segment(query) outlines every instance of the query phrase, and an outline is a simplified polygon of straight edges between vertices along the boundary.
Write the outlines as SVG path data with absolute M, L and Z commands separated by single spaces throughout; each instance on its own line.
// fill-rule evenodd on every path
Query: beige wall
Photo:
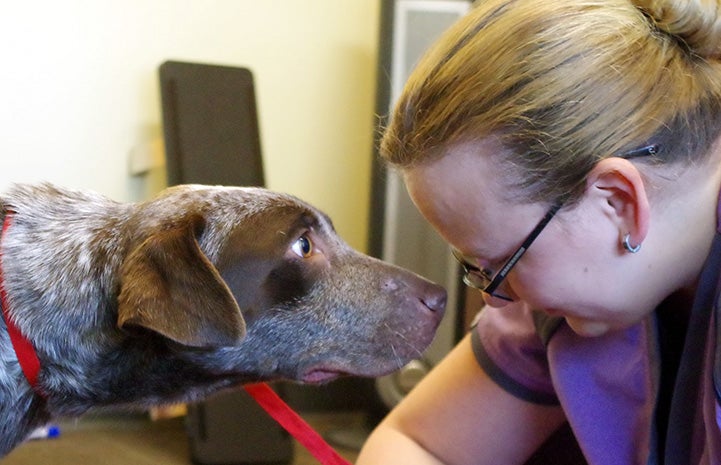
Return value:
M 14 182 L 46 180 L 73 187 L 94 189 L 118 200 L 137 200 L 156 190 L 157 184 L 143 177 L 131 177 L 126 169 L 129 151 L 161 134 L 157 66 L 168 59 L 246 66 L 255 74 L 262 142 L 269 188 L 298 195 L 331 214 L 338 230 L 354 247 L 365 249 L 367 230 L 379 0 L 177 0 L 35 1 L 17 2 L 0 0 L 0 49 L 3 63 L 0 81 L 0 142 L 2 146 L 1 191 Z

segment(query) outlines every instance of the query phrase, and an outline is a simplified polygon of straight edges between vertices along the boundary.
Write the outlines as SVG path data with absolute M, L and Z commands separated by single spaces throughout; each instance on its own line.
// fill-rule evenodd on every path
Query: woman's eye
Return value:
M 291 248 L 293 252 L 297 255 L 302 258 L 306 258 L 310 257 L 313 251 L 313 246 L 311 240 L 305 235 L 303 235 L 293 244 Z

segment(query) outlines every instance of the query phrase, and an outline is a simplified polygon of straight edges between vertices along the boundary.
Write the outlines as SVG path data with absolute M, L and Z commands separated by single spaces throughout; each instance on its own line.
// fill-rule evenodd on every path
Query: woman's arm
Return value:
M 466 337 L 453 350 L 382 422 L 371 435 L 362 450 L 356 465 L 392 465 L 409 464 L 420 465 L 443 464 L 448 465 L 521 464 L 566 420 L 560 407 L 533 404 L 512 396 L 493 382 L 479 366 L 473 354 L 470 337 Z

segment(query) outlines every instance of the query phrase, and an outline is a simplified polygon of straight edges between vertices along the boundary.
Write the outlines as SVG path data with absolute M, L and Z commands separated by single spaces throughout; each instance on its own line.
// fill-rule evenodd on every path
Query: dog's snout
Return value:
M 381 283 L 383 291 L 391 293 L 399 293 L 409 299 L 408 301 L 414 301 L 421 304 L 425 308 L 439 318 L 443 317 L 447 301 L 447 293 L 444 287 L 441 286 L 412 273 L 403 272 L 399 275 L 386 277 Z
M 447 299 L 447 292 L 443 287 L 436 285 L 432 285 L 426 290 L 425 294 L 421 298 L 421 300 L 425 306 L 435 313 L 438 313 L 441 317 L 445 310 Z
M 390 291 L 390 292 L 398 290 L 400 286 L 398 282 L 392 277 L 387 277 L 382 283 L 382 289 L 386 291 Z
M 433 312 L 438 314 L 441 318 L 446 308 L 446 302 L 448 298 L 448 294 L 444 288 L 435 284 L 431 284 L 426 288 L 421 296 L 421 302 Z

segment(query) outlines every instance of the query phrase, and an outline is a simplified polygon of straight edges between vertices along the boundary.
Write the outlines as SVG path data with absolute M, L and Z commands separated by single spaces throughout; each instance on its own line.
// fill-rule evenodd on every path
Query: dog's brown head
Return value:
M 170 189 L 158 199 L 141 205 L 130 222 L 134 231 L 121 272 L 118 323 L 122 328 L 144 327 L 184 346 L 196 348 L 214 360 L 212 369 L 219 373 L 241 373 L 255 379 L 286 378 L 312 382 L 326 381 L 342 373 L 375 376 L 392 371 L 418 355 L 428 346 L 445 309 L 445 290 L 412 273 L 369 257 L 350 248 L 335 232 L 328 217 L 311 206 L 291 196 L 254 188 L 183 186 Z
M 32 343 L 41 365 L 37 395 L 23 376 L 4 323 L 0 318 L 0 359 L 6 361 L 0 375 L 0 415 L 5 429 L 0 436 L 0 457 L 53 415 L 76 416 L 93 407 L 117 405 L 140 406 L 199 399 L 213 392 L 242 382 L 281 378 L 319 383 L 343 374 L 375 376 L 394 370 L 421 353 L 431 341 L 444 310 L 445 290 L 411 273 L 354 251 L 338 237 L 326 215 L 293 197 L 261 189 L 188 186 L 170 188 L 154 200 L 139 204 L 118 203 L 92 192 L 76 191 L 43 184 L 16 186 L 0 199 L 5 211 L 12 211 L 12 226 L 4 231 L 1 242 L 3 287 L 14 326 Z

